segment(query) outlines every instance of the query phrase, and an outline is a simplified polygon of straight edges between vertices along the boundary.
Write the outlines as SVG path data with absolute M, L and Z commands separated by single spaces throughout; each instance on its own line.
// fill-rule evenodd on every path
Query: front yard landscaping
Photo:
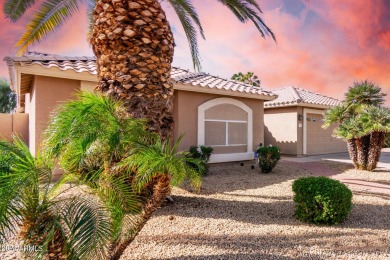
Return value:
M 298 165 L 282 160 L 270 174 L 260 174 L 258 168 L 251 170 L 249 162 L 242 166 L 238 163 L 211 165 L 209 174 L 205 176 L 200 194 L 190 193 L 184 189 L 174 188 L 172 194 L 175 202 L 165 204 L 146 225 L 139 235 L 127 249 L 122 259 L 237 259 L 290 259 L 294 258 L 305 259 L 386 259 L 390 258 L 390 194 L 378 193 L 350 186 L 353 193 L 353 209 L 345 222 L 335 226 L 318 226 L 302 223 L 293 216 L 294 211 L 293 194 L 291 189 L 292 181 L 300 177 L 313 175 Z M 339 179 L 357 179 L 370 181 L 374 184 L 390 182 L 390 170 L 379 169 L 375 172 L 366 172 L 350 170 L 354 166 L 333 162 L 321 162 L 336 173 L 333 177 Z

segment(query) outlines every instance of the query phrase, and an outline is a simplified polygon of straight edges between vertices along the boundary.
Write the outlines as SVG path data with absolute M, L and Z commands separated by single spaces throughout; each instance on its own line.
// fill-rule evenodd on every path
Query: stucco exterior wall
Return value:
M 265 135 L 265 145 L 275 145 L 279 147 L 282 154 L 297 155 L 298 146 L 303 144 L 298 142 L 298 132 L 303 128 L 299 128 L 298 122 L 298 118 L 297 107 L 284 107 L 282 108 L 275 108 L 265 109 L 264 115 Z
M 4 139 L 10 141 L 12 140 L 12 136 L 15 135 L 19 136 L 19 137 L 27 143 L 29 138 L 28 133 L 28 127 L 29 115 L 24 113 L 7 114 L 1 113 L 0 114 L 0 139 Z
M 198 117 L 198 107 L 205 102 L 217 98 L 227 97 L 236 99 L 242 102 L 252 109 L 253 113 L 253 148 L 256 148 L 259 143 L 264 143 L 264 117 L 263 100 L 217 95 L 204 93 L 175 90 L 174 95 L 174 118 L 175 122 L 174 131 L 174 138 L 177 138 L 182 133 L 186 133 L 179 147 L 180 150 L 187 150 L 192 145 L 196 145 L 198 141 L 197 139 Z M 238 151 L 230 151 L 234 153 Z
M 36 152 L 38 147 L 42 140 L 42 135 L 47 126 L 50 115 L 54 108 L 61 103 L 72 99 L 74 93 L 80 90 L 80 81 L 58 78 L 39 76 L 35 76 L 34 84 L 31 95 L 30 108 L 30 127 L 29 131 L 30 135 L 30 150 L 34 153 Z

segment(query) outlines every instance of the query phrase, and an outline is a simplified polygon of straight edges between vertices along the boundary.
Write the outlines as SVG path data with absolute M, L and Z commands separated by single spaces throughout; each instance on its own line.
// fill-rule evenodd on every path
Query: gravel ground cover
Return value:
M 174 202 L 165 204 L 151 219 L 127 250 L 121 260 L 128 259 L 390 259 L 390 195 L 364 192 L 355 190 L 353 199 L 354 207 L 347 221 L 335 227 L 309 225 L 298 221 L 293 217 L 294 205 L 292 199 L 291 183 L 298 177 L 311 175 L 310 173 L 288 162 L 280 162 L 271 174 L 261 174 L 258 169 L 252 170 L 247 162 L 244 167 L 237 163 L 212 165 L 209 174 L 205 176 L 201 192 L 197 194 L 178 188 L 173 189 Z M 390 173 L 383 170 L 372 173 L 350 170 L 351 166 L 333 162 L 321 162 L 334 170 L 337 176 L 356 178 L 373 181 L 390 181 Z M 0 259 L 21 259 L 20 255 L 13 252 L 0 252 Z M 7 244 L 14 244 L 18 242 L 14 237 Z
M 280 162 L 272 174 L 262 174 L 257 170 L 251 170 L 249 163 L 242 167 L 237 163 L 213 165 L 205 178 L 201 192 L 198 195 L 176 187 L 173 191 L 174 202 L 164 205 L 147 224 L 136 239 L 128 248 L 122 259 L 390 259 L 390 196 L 384 194 L 366 193 L 354 191 L 354 207 L 348 219 L 338 226 L 317 226 L 301 223 L 293 217 L 294 207 L 291 188 L 292 181 L 298 177 L 311 175 L 310 173 L 286 162 Z M 328 166 L 338 169 L 337 173 L 343 176 L 375 181 L 390 181 L 390 172 L 382 171 L 371 173 L 349 170 L 350 166 L 331 162 Z

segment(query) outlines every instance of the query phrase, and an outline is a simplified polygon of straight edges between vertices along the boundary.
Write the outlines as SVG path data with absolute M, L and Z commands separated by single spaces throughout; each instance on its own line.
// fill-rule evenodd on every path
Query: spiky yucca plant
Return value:
M 140 198 L 142 204 L 140 214 L 132 218 L 132 222 L 127 226 L 120 222 L 115 225 L 117 235 L 110 248 L 110 259 L 118 259 L 146 222 L 169 194 L 171 185 L 177 185 L 189 179 L 191 183 L 197 190 L 201 182 L 200 174 L 186 164 L 190 160 L 192 164 L 198 164 L 198 168 L 202 168 L 201 163 L 194 159 L 186 158 L 185 154 L 177 153 L 177 148 L 181 138 L 171 146 L 171 140 L 164 140 L 157 134 L 146 130 L 145 122 L 131 118 L 127 115 L 126 110 L 121 102 L 114 101 L 108 97 L 99 94 L 85 93 L 79 93 L 77 99 L 61 106 L 56 110 L 46 132 L 46 140 L 43 145 L 43 149 L 47 157 L 57 160 L 66 171 L 83 177 L 88 180 L 99 179 L 123 180 Z M 117 208 L 120 208 L 119 215 L 126 216 L 128 202 L 122 200 L 122 192 L 117 192 L 117 197 L 109 202 L 113 203 L 111 214 L 118 214 Z

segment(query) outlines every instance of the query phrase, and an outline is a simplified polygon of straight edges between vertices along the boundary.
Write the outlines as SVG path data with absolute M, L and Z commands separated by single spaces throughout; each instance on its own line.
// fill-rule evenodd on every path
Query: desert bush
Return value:
M 261 170 L 261 172 L 266 173 L 268 173 L 272 171 L 272 170 L 276 165 L 280 159 L 280 149 L 276 146 L 269 146 L 265 147 L 259 147 L 256 152 L 258 153 L 259 161 L 259 166 Z
M 187 158 L 192 159 L 196 159 L 198 163 L 192 163 L 190 159 L 188 162 L 188 165 L 196 170 L 201 174 L 203 175 L 207 174 L 208 170 L 209 169 L 207 164 L 213 151 L 213 148 L 208 146 L 204 146 L 200 145 L 202 146 L 191 146 L 188 151 L 187 154 Z M 200 162 L 203 167 L 199 168 L 199 160 Z
M 352 207 L 352 193 L 345 185 L 338 181 L 325 177 L 305 177 L 297 179 L 293 182 L 292 189 L 294 193 L 295 210 L 295 214 L 298 219 L 302 221 L 317 224 L 329 224 L 327 225 L 337 224 L 346 219 Z

